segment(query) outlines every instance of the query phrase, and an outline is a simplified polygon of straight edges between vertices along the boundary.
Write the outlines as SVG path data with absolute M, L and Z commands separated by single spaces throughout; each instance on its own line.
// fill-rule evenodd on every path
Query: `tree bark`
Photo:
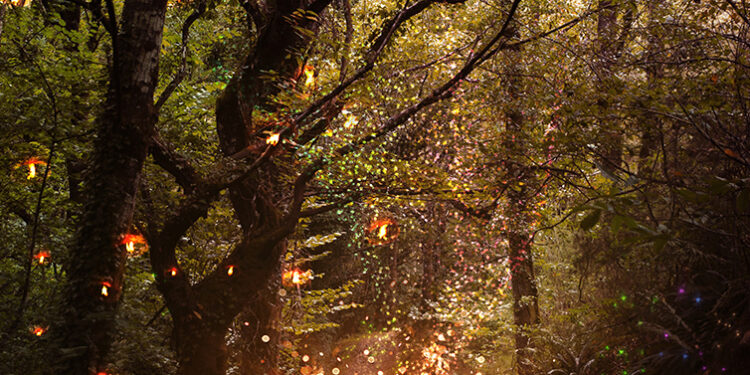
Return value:
M 539 323 L 538 299 L 531 245 L 532 239 L 530 229 L 533 225 L 533 219 L 530 214 L 532 209 L 529 204 L 534 198 L 530 191 L 538 185 L 532 171 L 521 159 L 509 156 L 505 161 L 506 179 L 511 186 L 507 191 L 507 201 L 504 214 L 506 218 L 504 233 L 508 241 L 508 256 L 510 264 L 511 285 L 513 300 L 513 315 L 516 328 L 515 341 L 515 360 L 518 375 L 529 375 L 535 373 L 531 361 L 533 344 L 526 331 Z M 511 109 L 506 112 L 506 135 L 503 148 L 508 155 L 523 155 L 526 151 L 524 145 L 523 129 L 524 117 L 519 105 L 513 103 L 519 96 L 522 89 L 518 66 L 521 62 L 521 53 L 517 50 L 507 52 L 509 60 L 506 72 Z
M 86 179 L 86 202 L 81 223 L 66 269 L 68 277 L 65 293 L 65 304 L 62 310 L 64 321 L 59 330 L 64 341 L 65 354 L 60 359 L 58 374 L 92 374 L 106 370 L 106 357 L 115 334 L 115 316 L 123 290 L 122 282 L 126 258 L 125 248 L 119 244 L 124 234 L 130 232 L 137 188 L 157 114 L 153 109 L 153 95 L 158 79 L 158 63 L 167 0 L 132 0 L 125 2 L 122 13 L 121 31 L 113 37 L 113 64 L 106 107 L 98 122 L 97 134 L 90 169 Z M 109 285 L 106 296 L 101 292 L 104 285 Z

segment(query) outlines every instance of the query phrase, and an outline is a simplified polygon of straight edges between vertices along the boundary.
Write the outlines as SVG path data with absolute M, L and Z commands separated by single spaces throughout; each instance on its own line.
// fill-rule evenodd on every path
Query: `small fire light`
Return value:
M 46 261 L 50 259 L 50 253 L 46 251 L 41 251 L 34 255 L 34 259 L 38 262 L 39 265 L 44 265 Z
M 26 166 L 28 169 L 27 179 L 30 180 L 36 177 L 37 175 L 37 165 L 47 165 L 47 163 L 35 157 L 33 157 L 29 159 L 18 165 L 18 167 L 22 166 Z
M 305 76 L 305 80 L 304 84 L 307 89 L 315 84 L 314 67 L 310 65 L 305 65 L 303 72 Z
M 227 268 L 227 275 L 231 277 L 234 274 L 234 270 L 235 266 L 233 265 L 229 265 Z
M 372 222 L 368 228 L 369 236 L 369 242 L 376 244 L 384 244 L 392 241 L 396 239 L 399 233 L 399 230 L 396 222 L 391 219 L 386 218 L 384 219 L 379 219 Z
M 103 297 L 108 297 L 109 295 L 109 288 L 111 288 L 111 283 L 105 281 L 101 283 L 101 287 L 100 292 Z
M 139 234 L 126 234 L 121 241 L 119 245 L 125 245 L 125 248 L 128 254 L 132 256 L 136 256 L 141 254 L 147 250 L 146 242 L 144 237 Z
M 47 329 L 46 327 L 43 327 L 36 325 L 32 327 L 31 326 L 30 331 L 31 333 L 36 336 L 39 337 L 46 333 Z
M 302 271 L 298 268 L 294 268 L 285 272 L 282 276 L 282 284 L 288 287 L 295 286 L 299 287 L 301 285 L 305 284 L 311 280 L 314 276 L 312 270 Z
M 178 271 L 177 267 L 172 267 L 168 269 L 168 273 L 171 277 L 175 277 L 177 275 Z
M 273 146 L 277 145 L 280 139 L 280 133 L 270 133 L 268 137 L 266 139 L 266 144 L 272 145 Z

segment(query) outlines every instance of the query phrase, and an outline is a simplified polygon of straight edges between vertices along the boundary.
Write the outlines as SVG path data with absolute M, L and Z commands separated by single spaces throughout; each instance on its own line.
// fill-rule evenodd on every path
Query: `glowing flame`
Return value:
M 278 133 L 270 133 L 268 137 L 266 139 L 266 144 L 268 144 L 274 146 L 278 143 L 280 138 L 280 134 Z
M 131 255 L 137 255 L 136 245 L 145 245 L 146 242 L 143 236 L 138 234 L 126 234 L 123 238 L 120 244 L 125 246 L 126 251 Z
M 44 264 L 47 259 L 49 259 L 50 255 L 50 253 L 46 251 L 42 251 L 38 253 L 34 256 L 34 257 L 40 265 Z
M 44 327 L 38 326 L 33 326 L 30 330 L 32 334 L 38 337 L 43 335 L 48 330 Z
M 384 224 L 379 227 L 377 237 L 381 239 L 385 239 L 387 234 L 387 228 L 389 224 Z
M 227 274 L 228 276 L 232 276 L 234 272 L 234 265 L 229 265 L 231 266 L 228 266 L 227 270 Z
M 282 275 L 282 283 L 287 286 L 291 286 L 294 285 L 299 286 L 306 283 L 313 278 L 312 270 L 308 270 L 304 272 L 297 268 L 287 271 Z
M 384 219 L 379 219 L 372 222 L 369 227 L 368 231 L 372 237 L 369 238 L 370 242 L 373 243 L 383 244 L 389 242 L 393 240 L 397 237 L 399 233 L 399 229 L 395 222 L 391 219 L 386 218 Z
M 175 277 L 176 276 L 178 271 L 176 267 L 173 267 L 169 269 L 169 273 L 171 277 Z
M 109 296 L 109 289 L 111 286 L 112 285 L 108 282 L 103 282 L 102 285 L 101 290 L 100 292 L 102 296 L 107 297 Z
M 33 157 L 17 165 L 17 167 L 24 166 L 26 166 L 28 169 L 27 179 L 32 179 L 36 177 L 37 175 L 37 165 L 46 165 L 46 163 L 34 157 Z
M 28 165 L 29 171 L 28 176 L 27 174 L 27 179 L 31 179 L 36 177 L 36 168 L 34 163 Z
M 304 68 L 303 72 L 305 76 L 305 80 L 304 84 L 307 89 L 315 84 L 314 67 L 310 65 L 306 65 Z

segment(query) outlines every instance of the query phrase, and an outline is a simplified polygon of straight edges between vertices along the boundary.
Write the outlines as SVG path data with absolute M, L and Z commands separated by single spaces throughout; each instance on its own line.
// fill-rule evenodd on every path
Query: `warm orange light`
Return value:
M 397 237 L 399 232 L 398 227 L 395 222 L 391 219 L 385 218 L 387 219 L 380 219 L 373 221 L 370 225 L 368 229 L 370 236 L 369 241 L 372 243 L 382 244 L 389 242 L 393 240 Z
M 387 235 L 387 228 L 389 224 L 384 224 L 379 227 L 377 237 L 381 239 L 385 239 Z
M 142 235 L 138 234 L 126 234 L 123 238 L 120 243 L 121 245 L 125 245 L 125 248 L 129 255 L 138 255 L 140 252 L 136 250 L 145 250 L 147 246 L 139 246 L 137 249 L 136 245 L 145 245 L 146 243 L 145 239 Z
M 36 177 L 36 169 L 35 164 L 28 164 L 29 172 L 27 176 L 27 179 L 31 179 Z
M 280 138 L 280 134 L 278 133 L 270 133 L 268 137 L 266 139 L 266 144 L 268 144 L 274 146 L 278 143 Z
M 109 289 L 111 286 L 112 285 L 108 282 L 102 282 L 102 284 L 100 292 L 102 296 L 107 297 L 108 297 L 109 293 Z
M 9 3 L 13 6 L 20 6 L 27 7 L 31 5 L 31 0 L 10 0 Z
M 169 269 L 169 273 L 171 277 L 175 277 L 177 275 L 178 269 L 175 267 L 173 267 Z
M 306 65 L 304 68 L 303 72 L 305 75 L 305 80 L 304 84 L 307 89 L 315 84 L 314 67 L 310 65 Z
M 48 330 L 44 327 L 38 326 L 34 325 L 36 326 L 31 327 L 30 332 L 34 335 L 38 337 L 42 336 Z
M 228 266 L 227 270 L 227 274 L 228 276 L 232 276 L 234 272 L 234 265 L 229 265 L 231 266 Z
M 28 170 L 27 179 L 32 179 L 36 177 L 37 175 L 37 165 L 46 165 L 46 162 L 40 160 L 34 157 L 33 157 L 17 165 L 16 167 L 25 166 L 29 169 Z
M 306 283 L 313 278 L 312 270 L 302 271 L 298 268 L 286 271 L 282 276 L 282 283 L 286 286 L 292 286 L 294 285 L 299 286 Z
M 50 253 L 46 251 L 41 251 L 35 255 L 34 258 L 35 259 L 37 260 L 38 264 L 43 265 L 47 259 L 48 260 L 50 257 Z

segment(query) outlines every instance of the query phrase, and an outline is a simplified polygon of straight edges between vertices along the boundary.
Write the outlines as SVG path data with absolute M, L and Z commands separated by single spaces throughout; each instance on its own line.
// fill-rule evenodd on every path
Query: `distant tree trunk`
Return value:
M 58 331 L 68 352 L 60 358 L 58 374 L 93 374 L 106 369 L 106 357 L 115 333 L 115 316 L 122 294 L 122 285 L 126 256 L 124 247 L 119 244 L 123 235 L 130 232 L 137 188 L 150 139 L 157 116 L 153 106 L 153 95 L 158 79 L 158 65 L 166 4 L 166 0 L 127 0 L 124 5 L 120 24 L 121 29 L 114 39 L 114 52 L 109 91 L 105 109 L 98 121 L 97 135 L 86 181 L 86 202 L 79 230 L 66 268 L 68 279 L 62 311 L 64 322 Z M 106 297 L 102 292 L 102 286 L 107 286 Z M 114 21 L 109 27 L 114 28 Z
M 508 201 L 504 213 L 506 220 L 504 233 L 508 241 L 508 255 L 510 267 L 514 323 L 517 328 L 515 337 L 516 363 L 518 375 L 528 375 L 534 372 L 531 362 L 533 344 L 525 331 L 539 323 L 538 299 L 531 245 L 532 236 L 529 229 L 533 224 L 529 202 L 535 198 L 531 194 L 531 189 L 537 185 L 533 172 L 520 158 L 512 158 L 516 155 L 523 155 L 526 151 L 523 134 L 524 117 L 520 107 L 511 103 L 506 114 L 506 135 L 504 143 L 504 149 L 508 156 L 505 161 L 506 179 L 509 186 L 507 196 Z M 522 91 L 518 66 L 521 62 L 520 51 L 508 51 L 509 62 L 506 69 L 509 97 L 511 101 L 516 100 Z
M 648 1 L 647 10 L 649 18 L 648 26 L 648 42 L 646 63 L 645 70 L 647 74 L 649 92 L 658 89 L 659 81 L 663 76 L 664 72 L 664 66 L 659 56 L 662 52 L 663 44 L 660 35 L 656 30 L 661 28 L 659 20 L 659 15 L 663 6 L 663 0 Z M 641 147 L 639 151 L 638 172 L 639 176 L 646 177 L 652 177 L 653 169 L 654 165 L 649 163 L 660 138 L 663 137 L 663 133 L 661 123 L 665 120 L 649 112 L 648 108 L 644 108 L 644 116 L 639 120 L 643 125 L 643 129 L 641 133 Z M 657 98 L 644 98 L 648 105 L 652 104 L 649 101 Z M 670 176 L 664 176 L 666 179 Z
M 615 77 L 612 71 L 623 49 L 630 29 L 635 19 L 636 5 L 634 0 L 627 0 L 627 4 L 624 8 L 620 1 L 600 0 L 598 4 L 597 35 L 596 52 L 594 64 L 595 73 L 598 78 L 596 87 L 599 97 L 597 102 L 599 119 L 601 130 L 597 162 L 602 172 L 616 177 L 623 162 L 623 131 L 619 127 L 619 122 L 613 121 L 608 121 L 607 116 L 611 111 L 609 108 L 611 99 L 607 93 L 611 91 L 611 85 Z M 618 17 L 622 10 L 622 25 L 618 25 Z
M 177 374 L 182 375 L 225 375 L 227 354 L 226 339 L 226 327 L 218 326 L 212 326 L 203 322 L 204 318 L 194 314 L 182 317 L 184 321 L 174 321 L 174 333 L 177 356 L 180 365 Z M 206 320 L 211 319 L 207 315 Z

